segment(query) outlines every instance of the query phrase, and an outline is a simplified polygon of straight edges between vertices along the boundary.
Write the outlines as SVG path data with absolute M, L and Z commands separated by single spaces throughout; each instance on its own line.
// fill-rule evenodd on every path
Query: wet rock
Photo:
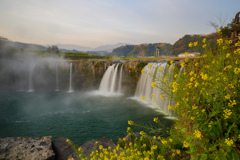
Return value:
M 14 137 L 0 138 L 0 159 L 15 159 L 34 160 L 54 160 L 55 158 L 55 154 L 52 149 L 52 145 L 51 136 L 46 136 L 44 137 L 39 137 L 35 138 L 29 137 Z M 46 145 L 40 145 L 41 143 Z
M 73 148 L 68 144 L 70 143 L 66 142 L 67 138 L 61 137 L 53 141 L 53 149 L 56 154 L 56 160 L 67 160 L 70 155 L 74 153 Z M 77 150 L 78 146 L 72 142 L 71 141 L 72 145 L 74 145 Z

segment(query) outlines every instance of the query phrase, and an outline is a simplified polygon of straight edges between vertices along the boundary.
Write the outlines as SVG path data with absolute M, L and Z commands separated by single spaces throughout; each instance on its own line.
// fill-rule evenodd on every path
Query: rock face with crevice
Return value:
M 52 149 L 52 137 L 50 136 L 47 136 L 43 137 L 35 137 L 37 138 L 29 137 L 14 137 L 0 138 L 0 160 L 10 159 L 19 160 L 54 160 L 55 158 L 55 154 L 53 150 Z

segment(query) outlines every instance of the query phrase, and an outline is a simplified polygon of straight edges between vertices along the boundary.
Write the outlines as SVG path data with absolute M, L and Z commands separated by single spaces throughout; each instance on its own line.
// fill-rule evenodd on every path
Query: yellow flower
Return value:
M 102 145 L 99 145 L 99 148 L 100 150 L 104 148 L 103 147 Z
M 236 101 L 234 99 L 233 101 L 229 100 L 231 101 L 227 104 L 231 107 L 234 107 L 232 106 L 236 105 Z
M 195 119 L 195 117 L 191 116 L 191 120 L 194 121 Z
M 198 46 L 198 41 L 196 41 L 195 43 L 194 41 L 194 46 Z
M 217 43 L 218 45 L 222 45 L 223 41 L 223 39 L 221 38 L 219 39 L 217 39 Z
M 186 57 L 185 62 L 188 62 L 189 60 L 189 58 L 187 58 Z
M 152 120 L 155 122 L 159 121 L 158 120 L 158 117 L 156 117 Z
M 171 64 L 175 61 L 171 60 L 170 63 Z
M 169 138 L 169 141 L 170 143 L 173 142 L 172 138 Z
M 83 149 L 80 147 L 79 146 L 78 151 L 81 151 Z
M 133 125 L 135 123 L 133 121 L 129 120 L 128 119 L 128 123 L 129 125 Z
M 127 132 L 128 132 L 132 129 L 130 127 L 127 127 Z
M 185 141 L 183 143 L 183 147 L 188 148 L 189 147 L 189 143 Z
M 142 75 L 145 71 L 143 68 L 141 71 Z
M 229 139 L 225 139 L 225 143 L 229 146 L 232 146 L 234 142 L 233 141 L 232 139 L 228 138 Z
M 164 78 L 163 81 L 166 82 L 166 79 L 168 78 Z
M 155 98 L 155 94 L 151 94 L 151 97 L 154 98 Z
M 168 107 L 168 111 L 169 110 L 173 107 L 170 105 L 166 106 Z
M 144 100 L 145 100 L 145 96 L 142 96 L 141 99 Z
M 230 57 L 230 53 L 229 52 L 226 56 L 226 58 L 229 58 Z
M 146 146 L 146 144 L 143 144 L 144 149 Z
M 206 48 L 206 44 L 205 44 L 201 46 L 204 48 Z
M 216 32 L 221 33 L 221 29 L 220 29 Z
M 175 155 L 175 153 L 172 153 L 172 157 L 176 156 Z
M 225 97 L 226 100 L 230 99 L 230 95 L 228 93 Z
M 146 133 L 144 131 L 140 131 L 140 135 L 144 136 Z
M 224 112 L 223 117 L 224 115 L 224 119 L 227 119 L 232 113 L 232 111 L 228 109 L 225 109 Z
M 193 43 L 191 41 L 189 44 L 190 49 L 193 45 Z
M 202 109 L 203 114 L 206 110 L 204 109 Z
M 164 98 L 161 94 L 160 97 L 161 99 L 165 99 Z
M 178 149 L 176 149 L 176 154 L 180 154 L 180 150 Z
M 69 142 L 71 140 L 67 139 L 66 138 L 66 142 Z
M 197 61 L 195 64 L 196 68 L 199 64 Z
M 157 139 L 156 136 L 153 136 L 153 139 L 156 140 Z
M 240 68 L 235 68 L 234 71 L 234 72 L 237 76 L 240 72 Z
M 184 54 L 185 56 L 188 55 L 188 52 L 185 52 Z
M 203 38 L 202 42 L 205 43 L 206 43 L 206 38 Z
M 152 64 L 150 64 L 149 66 L 151 69 L 152 65 Z
M 159 68 L 161 71 L 162 67 L 162 66 L 160 66 Z
M 197 138 L 201 139 L 201 132 L 199 130 L 195 130 L 194 135 L 195 138 Z
M 152 145 L 151 149 L 154 150 L 158 149 L 157 148 L 157 145 Z
M 153 89 L 155 86 L 155 82 L 152 82 L 151 85 Z

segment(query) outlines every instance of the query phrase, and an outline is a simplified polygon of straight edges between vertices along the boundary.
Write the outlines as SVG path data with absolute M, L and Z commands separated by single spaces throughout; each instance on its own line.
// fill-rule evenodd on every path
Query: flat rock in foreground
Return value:
M 53 150 L 52 149 L 52 137 L 50 136 L 47 136 L 43 137 L 38 137 L 34 138 L 30 137 L 14 137 L 0 138 L 0 160 L 5 159 L 25 160 L 54 160 L 55 158 L 55 154 Z

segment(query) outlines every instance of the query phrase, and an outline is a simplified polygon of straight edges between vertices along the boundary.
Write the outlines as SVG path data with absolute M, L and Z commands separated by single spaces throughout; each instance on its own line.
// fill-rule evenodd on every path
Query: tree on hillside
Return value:
M 59 52 L 58 46 L 54 45 L 50 46 L 48 46 L 47 51 L 48 52 L 54 54 L 60 53 Z

